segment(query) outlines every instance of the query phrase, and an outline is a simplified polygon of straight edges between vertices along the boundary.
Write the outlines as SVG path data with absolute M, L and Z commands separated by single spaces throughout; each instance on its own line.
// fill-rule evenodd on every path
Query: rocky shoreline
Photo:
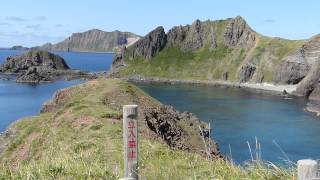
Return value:
M 208 85 L 216 87 L 231 88 L 240 88 L 244 89 L 258 93 L 265 93 L 273 95 L 282 96 L 286 98 L 295 97 L 302 97 L 295 93 L 297 85 L 277 85 L 266 83 L 246 83 L 234 82 L 219 80 L 212 81 L 208 80 L 188 80 L 172 79 L 160 78 L 150 77 L 134 76 L 132 77 L 122 77 L 118 79 L 120 79 L 140 83 L 138 82 L 149 83 L 156 83 L 179 84 L 185 84 L 204 85 Z M 320 116 L 320 100 L 309 100 L 304 110 L 308 112 L 313 113 L 317 116 Z
M 256 92 L 267 93 L 277 95 L 292 95 L 296 96 L 297 95 L 293 92 L 296 90 L 296 85 L 275 85 L 267 83 L 246 83 L 234 82 L 219 80 L 191 80 L 173 79 L 161 78 L 151 77 L 134 76 L 130 77 L 124 77 L 118 78 L 124 80 L 136 82 L 143 82 L 150 83 L 154 82 L 158 83 L 179 84 L 198 84 L 209 85 L 219 87 L 241 88 L 255 91 Z

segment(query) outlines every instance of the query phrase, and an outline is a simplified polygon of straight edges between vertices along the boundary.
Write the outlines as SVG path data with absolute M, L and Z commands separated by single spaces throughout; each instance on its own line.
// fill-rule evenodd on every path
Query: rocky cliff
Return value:
M 112 52 L 116 48 L 124 46 L 129 46 L 136 42 L 140 38 L 138 35 L 128 32 L 112 31 L 114 32 L 105 32 L 97 29 L 93 29 L 82 33 L 75 33 L 63 41 L 56 44 L 47 43 L 39 47 L 32 48 L 34 49 L 38 49 L 50 51 L 74 51 L 95 52 Z
M 166 34 L 162 27 L 157 28 L 138 41 L 132 46 L 128 48 L 124 48 L 115 54 L 112 71 L 114 76 L 140 76 L 170 78 L 176 79 L 207 80 L 226 80 L 234 82 L 245 82 L 260 83 L 265 82 L 279 84 L 298 84 L 296 94 L 305 96 L 318 97 L 311 91 L 319 89 L 318 82 L 320 76 L 317 69 L 320 55 L 320 36 L 315 36 L 307 40 L 288 40 L 280 38 L 273 38 L 264 36 L 254 31 L 246 22 L 242 17 L 236 17 L 223 20 L 211 21 L 210 20 L 204 21 L 196 20 L 190 25 L 172 27 Z

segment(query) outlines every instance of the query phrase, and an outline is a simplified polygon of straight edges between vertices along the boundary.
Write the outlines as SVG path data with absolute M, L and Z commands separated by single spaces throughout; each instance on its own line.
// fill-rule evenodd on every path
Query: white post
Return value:
M 298 180 L 312 180 L 316 178 L 317 174 L 317 161 L 309 159 L 304 159 L 306 160 L 299 160 L 297 164 L 298 168 Z
M 124 106 L 123 107 L 123 129 L 124 151 L 124 177 L 127 178 L 132 178 L 136 180 L 138 179 L 138 148 L 138 121 L 137 123 L 138 117 L 138 106 L 136 105 L 126 105 Z

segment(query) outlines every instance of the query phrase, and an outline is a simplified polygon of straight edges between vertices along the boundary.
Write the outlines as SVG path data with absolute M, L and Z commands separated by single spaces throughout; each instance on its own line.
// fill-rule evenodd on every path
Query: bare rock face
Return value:
M 126 47 L 121 47 L 123 48 L 119 49 L 116 51 L 115 52 L 113 56 L 112 67 L 110 68 L 115 69 L 125 65 L 124 57 L 126 49 Z
M 300 82 L 308 73 L 309 72 L 311 67 L 307 60 L 306 59 L 305 52 L 305 48 L 307 47 L 303 46 L 294 54 L 287 57 L 282 63 L 278 65 L 275 76 L 273 81 L 276 83 L 283 84 L 296 84 Z
M 283 84 L 295 84 L 299 83 L 302 79 L 304 79 L 318 60 L 317 58 L 320 57 L 320 36 L 316 36 L 310 40 L 295 52 L 284 59 L 283 62 L 278 65 L 275 76 L 273 81 L 276 83 Z
M 195 50 L 201 48 L 203 45 L 203 33 L 202 24 L 200 20 L 196 20 L 190 27 L 184 43 L 183 45 L 183 49 L 186 50 Z
M 182 44 L 186 38 L 187 34 L 188 33 L 190 29 L 190 25 L 183 26 L 179 25 L 181 26 L 176 26 L 169 30 L 167 34 L 168 43 L 175 44 Z
M 238 16 L 237 18 L 231 19 L 229 23 L 225 29 L 224 36 L 224 45 L 230 48 L 240 45 L 254 44 L 254 43 L 256 39 L 256 33 L 248 26 L 246 22 L 242 17 Z
M 158 108 L 149 109 L 145 112 L 144 117 L 148 127 L 159 137 L 161 137 L 166 144 L 171 148 L 183 150 L 193 152 L 201 152 L 202 154 L 206 154 L 205 150 L 201 145 L 201 141 L 204 140 L 209 144 L 213 145 L 211 149 L 207 152 L 210 158 L 214 158 L 221 156 L 214 141 L 210 140 L 210 133 L 209 129 L 204 126 L 196 116 L 191 113 L 186 112 L 182 113 L 179 112 L 170 106 L 163 105 Z M 203 137 L 199 139 L 194 142 L 191 142 L 195 139 L 192 140 L 191 136 L 195 137 Z M 199 143 L 199 146 L 195 146 L 195 143 Z M 190 132 L 196 133 L 198 134 L 190 134 Z M 184 124 L 190 127 L 182 126 Z M 190 128 L 190 130 L 186 131 L 187 128 Z
M 154 30 L 149 33 L 143 38 L 135 43 L 133 46 L 133 57 L 142 57 L 146 59 L 150 59 L 153 57 L 164 48 L 167 42 L 167 36 L 165 32 L 163 27 L 159 26 L 161 27 L 158 27 Z
M 181 26 L 176 26 L 169 30 L 168 35 L 168 43 L 176 45 L 180 45 L 182 50 L 185 51 L 193 51 L 201 48 L 205 46 L 205 45 L 209 45 L 210 48 L 213 49 L 217 47 L 217 34 L 216 30 L 217 22 L 213 21 L 206 21 L 202 22 L 199 20 L 194 21 L 191 25 Z
M 297 89 L 295 93 L 299 95 L 301 95 L 307 97 L 311 96 L 311 98 L 316 98 L 319 96 L 320 96 L 319 92 L 319 88 L 320 68 L 320 61 L 316 61 L 318 62 L 315 62 L 312 68 L 306 77 L 298 84 Z M 314 90 L 317 89 L 316 91 Z
M 246 82 L 250 80 L 254 74 L 256 69 L 256 66 L 250 63 L 245 63 L 247 64 L 244 64 L 241 68 L 239 72 L 239 81 L 242 82 Z
M 224 72 L 222 75 L 222 80 L 224 80 L 224 81 L 228 80 L 228 76 L 229 76 L 228 72 Z

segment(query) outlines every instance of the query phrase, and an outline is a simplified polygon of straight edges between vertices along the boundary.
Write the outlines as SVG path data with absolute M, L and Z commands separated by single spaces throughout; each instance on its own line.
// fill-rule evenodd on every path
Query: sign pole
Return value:
M 132 178 L 136 180 L 138 180 L 138 105 L 127 105 L 123 106 L 123 129 L 124 151 L 124 177 L 128 178 Z

